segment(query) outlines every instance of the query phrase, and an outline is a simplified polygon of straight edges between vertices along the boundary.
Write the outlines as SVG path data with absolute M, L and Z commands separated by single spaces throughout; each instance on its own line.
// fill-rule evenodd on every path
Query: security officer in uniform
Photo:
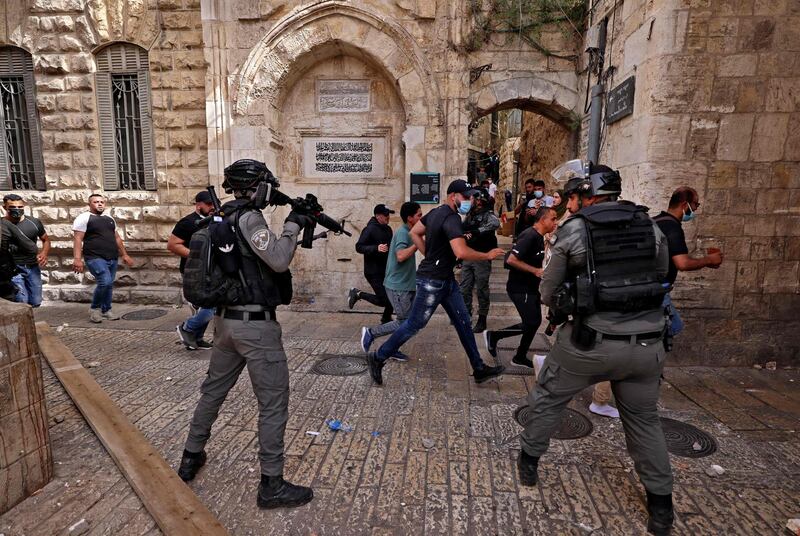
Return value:
M 275 274 L 286 272 L 295 253 L 299 232 L 310 220 L 306 216 L 291 212 L 287 218 L 281 235 L 277 236 L 269 229 L 260 210 L 250 205 L 237 214 L 238 231 L 236 235 L 239 266 L 252 296 L 248 305 L 217 307 L 214 342 L 208 373 L 201 387 L 202 394 L 194 413 L 179 470 L 180 477 L 185 481 L 192 480 L 207 459 L 204 448 L 223 402 L 246 365 L 259 406 L 259 457 L 261 468 L 261 480 L 257 496 L 257 505 L 262 508 L 291 507 L 304 505 L 313 499 L 311 488 L 291 484 L 283 479 L 284 457 L 284 433 L 288 417 L 289 375 L 286 355 L 281 342 L 281 325 L 276 321 L 275 306 L 281 302 Z M 225 169 L 223 187 L 228 192 L 233 192 L 235 199 L 222 207 L 223 214 L 248 203 L 261 181 L 276 182 L 264 163 L 253 160 L 240 160 Z
M 527 399 L 534 415 L 521 437 L 521 451 L 518 463 L 520 482 L 528 486 L 536 485 L 538 461 L 548 448 L 550 437 L 560 423 L 562 412 L 574 395 L 595 383 L 610 380 L 621 417 L 628 449 L 647 494 L 648 530 L 657 535 L 669 535 L 673 521 L 672 494 L 673 479 L 665 440 L 657 411 L 660 379 L 666 353 L 663 341 L 666 320 L 661 302 L 665 289 L 659 287 L 668 270 L 668 249 L 664 235 L 648 216 L 646 208 L 617 200 L 621 190 L 620 175 L 606 166 L 588 165 L 573 161 L 577 170 L 567 184 L 567 196 L 576 196 L 580 210 L 559 229 L 540 287 L 542 301 L 552 308 L 571 309 L 572 319 L 559 329 L 556 342 L 544 363 L 535 387 Z
M 473 197 L 473 205 L 463 223 L 467 245 L 477 251 L 486 253 L 498 247 L 495 231 L 500 227 L 500 220 L 492 211 L 492 199 L 487 189 L 480 188 Z M 473 288 L 477 289 L 478 303 L 478 319 L 473 328 L 473 333 L 483 333 L 486 329 L 487 316 L 490 306 L 490 289 L 491 261 L 466 261 L 462 262 L 460 289 L 468 312 L 472 316 Z

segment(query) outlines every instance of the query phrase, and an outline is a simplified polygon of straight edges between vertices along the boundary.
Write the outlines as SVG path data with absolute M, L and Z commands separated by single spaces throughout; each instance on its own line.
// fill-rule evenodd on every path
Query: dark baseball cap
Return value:
M 387 215 L 394 214 L 395 212 L 396 211 L 390 209 L 383 204 L 379 204 L 374 207 L 373 214 L 376 215 L 380 214 Z
M 457 179 L 450 183 L 447 189 L 447 194 L 456 193 L 460 193 L 466 197 L 470 197 L 476 194 L 477 190 L 471 187 L 466 181 L 461 179 Z
M 196 196 L 195 197 L 195 203 L 201 202 L 204 203 L 212 203 L 212 199 L 210 194 L 207 190 L 203 190 L 199 192 L 198 192 Z

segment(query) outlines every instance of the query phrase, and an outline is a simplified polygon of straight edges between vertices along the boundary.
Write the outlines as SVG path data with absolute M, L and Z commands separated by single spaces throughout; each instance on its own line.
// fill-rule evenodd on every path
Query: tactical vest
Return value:
M 276 273 L 270 269 L 253 253 L 250 245 L 242 234 L 239 225 L 239 218 L 241 213 L 237 212 L 232 218 L 233 227 L 236 231 L 237 251 L 239 258 L 239 268 L 246 285 L 245 289 L 248 294 L 246 304 L 261 305 L 267 307 L 275 307 L 283 303 L 281 293 L 276 285 L 275 280 Z
M 613 202 L 594 205 L 582 209 L 574 216 L 585 221 L 587 237 L 587 270 L 576 277 L 578 309 L 581 308 L 582 288 L 586 289 L 584 295 L 593 303 L 589 312 L 584 306 L 584 313 L 609 311 L 636 312 L 660 308 L 667 290 L 658 275 L 658 261 L 654 227 L 645 207 L 625 202 Z M 582 281 L 587 272 L 591 275 Z M 588 280 L 588 284 L 581 284 Z

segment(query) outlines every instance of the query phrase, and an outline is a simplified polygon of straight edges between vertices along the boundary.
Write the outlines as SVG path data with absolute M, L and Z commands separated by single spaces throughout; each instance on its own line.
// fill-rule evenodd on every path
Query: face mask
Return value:
M 465 215 L 469 212 L 472 204 L 470 200 L 465 200 L 460 202 L 457 209 L 460 214 Z
M 15 219 L 20 219 L 24 214 L 24 209 L 22 208 L 10 208 L 9 211 L 10 216 Z
M 543 197 L 544 193 L 545 192 L 539 191 L 534 191 L 534 196 L 538 199 Z
M 688 212 L 685 211 L 683 214 L 682 219 L 683 222 L 688 222 L 694 219 L 695 215 L 696 214 L 692 211 L 691 207 L 687 207 Z

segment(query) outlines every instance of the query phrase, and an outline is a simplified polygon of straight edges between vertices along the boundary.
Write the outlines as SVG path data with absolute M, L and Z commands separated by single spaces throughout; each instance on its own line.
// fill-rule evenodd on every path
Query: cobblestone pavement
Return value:
M 233 534 L 644 534 L 644 494 L 625 451 L 620 423 L 588 414 L 588 391 L 570 405 L 588 417 L 595 428 L 588 438 L 554 442 L 540 465 L 540 486 L 520 488 L 515 469 L 520 428 L 512 418 L 534 381 L 533 376 L 509 375 L 477 387 L 470 378 L 467 361 L 445 316 L 437 314 L 426 329 L 404 349 L 413 357 L 409 363 L 389 362 L 383 388 L 375 387 L 367 374 L 341 377 L 317 375 L 310 369 L 325 354 L 358 354 L 357 337 L 362 323 L 378 321 L 375 314 L 280 313 L 291 374 L 290 418 L 286 435 L 286 478 L 315 488 L 315 501 L 293 510 L 261 511 L 254 505 L 258 478 L 256 426 L 258 410 L 245 373 L 225 403 L 207 448 L 209 462 L 190 486 Z M 797 370 L 669 368 L 662 391 L 662 415 L 690 423 L 715 436 L 718 452 L 701 459 L 673 457 L 678 534 L 780 534 L 789 517 L 800 517 L 800 451 L 796 431 L 800 425 L 800 375 Z M 84 306 L 43 307 L 35 316 L 60 327 L 59 336 L 83 363 L 99 362 L 89 371 L 174 468 L 178 464 L 191 415 L 210 353 L 186 351 L 176 343 L 174 327 L 187 311 L 167 310 L 167 315 L 151 320 L 87 324 Z M 0 517 L 0 532 L 6 536 L 66 534 L 66 528 L 84 517 L 91 527 L 89 534 L 160 534 L 157 527 L 46 365 L 45 378 L 57 477 L 40 492 Z M 352 432 L 330 432 L 323 422 L 329 418 L 341 419 L 354 428 Z M 725 474 L 711 478 L 704 472 L 712 463 L 724 467 Z

